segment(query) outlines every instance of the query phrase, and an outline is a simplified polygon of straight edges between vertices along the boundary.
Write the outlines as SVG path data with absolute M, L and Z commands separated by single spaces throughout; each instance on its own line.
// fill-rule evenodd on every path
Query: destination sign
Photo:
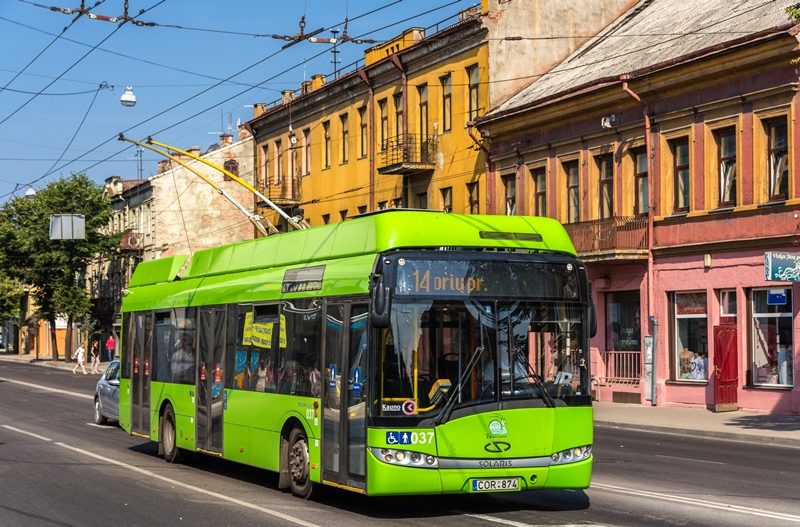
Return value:
M 401 258 L 397 260 L 395 296 L 454 296 L 520 298 L 578 299 L 579 295 L 577 276 L 575 265 L 571 263 L 507 262 L 497 260 L 481 261 L 447 260 L 427 260 Z

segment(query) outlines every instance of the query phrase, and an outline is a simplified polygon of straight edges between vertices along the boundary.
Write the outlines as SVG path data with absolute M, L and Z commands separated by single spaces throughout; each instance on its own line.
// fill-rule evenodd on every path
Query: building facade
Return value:
M 797 27 L 784 11 L 792 2 L 730 4 L 715 0 L 695 4 L 675 0 L 643 0 L 551 70 L 477 122 L 484 138 L 490 137 L 488 193 L 498 199 L 491 212 L 547 215 L 559 219 L 567 228 L 592 277 L 600 331 L 591 343 L 597 398 L 606 401 L 707 406 L 718 410 L 739 408 L 784 413 L 800 413 L 800 390 L 797 386 L 799 288 L 791 281 L 768 280 L 765 275 L 765 255 L 797 252 L 800 211 L 800 135 L 798 125 Z
M 291 215 L 301 209 L 312 226 L 339 221 L 360 214 L 393 207 L 403 207 L 473 213 L 487 213 L 486 146 L 473 126 L 475 121 L 573 50 L 590 35 L 602 28 L 633 2 L 618 0 L 579 2 L 571 5 L 549 0 L 534 3 L 484 0 L 478 8 L 468 10 L 436 27 L 409 29 L 396 38 L 365 51 L 364 64 L 329 82 L 324 75 L 315 75 L 297 91 L 286 90 L 281 100 L 271 105 L 259 105 L 248 126 L 254 135 L 259 189 Z M 559 33 L 565 23 L 576 33 L 568 39 L 549 38 L 549 32 Z M 280 223 L 276 215 L 263 208 L 260 213 Z M 520 57 L 525 57 L 524 74 L 520 74 Z M 528 38 L 536 33 L 548 38 Z

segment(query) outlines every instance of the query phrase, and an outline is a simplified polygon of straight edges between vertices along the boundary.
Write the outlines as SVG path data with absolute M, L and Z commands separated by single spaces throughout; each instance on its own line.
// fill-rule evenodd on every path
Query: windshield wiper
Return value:
M 466 367 L 460 378 L 456 389 L 448 399 L 442 411 L 434 420 L 434 424 L 437 425 L 444 423 L 448 420 L 458 398 L 457 394 L 460 394 L 462 389 L 475 367 L 478 363 L 483 354 L 485 348 L 481 343 L 474 351 L 468 362 Z
M 555 402 L 553 398 L 548 392 L 540 375 L 534 371 L 527 357 L 521 352 L 517 352 L 515 359 L 521 362 L 525 367 L 529 375 L 533 380 L 534 384 L 538 387 L 542 394 L 542 397 L 548 407 L 555 407 Z

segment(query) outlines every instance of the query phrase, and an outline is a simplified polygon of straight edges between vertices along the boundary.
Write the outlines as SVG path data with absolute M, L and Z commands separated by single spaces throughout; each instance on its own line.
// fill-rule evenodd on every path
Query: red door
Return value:
M 714 412 L 738 410 L 737 390 L 738 386 L 738 367 L 737 330 L 735 325 L 722 325 L 714 327 L 714 382 L 713 386 L 714 394 Z

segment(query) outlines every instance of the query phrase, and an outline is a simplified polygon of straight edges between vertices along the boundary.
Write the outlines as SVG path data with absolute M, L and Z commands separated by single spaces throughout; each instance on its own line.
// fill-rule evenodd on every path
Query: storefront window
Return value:
M 720 322 L 724 324 L 736 324 L 737 311 L 736 290 L 734 289 L 719 290 L 720 314 Z
M 788 288 L 773 288 L 752 291 L 752 314 L 751 371 L 753 385 L 766 385 L 793 386 L 793 357 L 792 344 L 793 340 L 792 321 L 792 290 Z
M 624 292 L 615 292 L 606 294 L 606 351 L 640 351 L 640 300 L 639 291 L 628 291 Z
M 705 292 L 675 292 L 674 297 L 673 326 L 674 330 L 674 347 L 673 352 L 676 376 L 677 380 L 707 380 L 708 353 L 707 322 L 707 301 Z

